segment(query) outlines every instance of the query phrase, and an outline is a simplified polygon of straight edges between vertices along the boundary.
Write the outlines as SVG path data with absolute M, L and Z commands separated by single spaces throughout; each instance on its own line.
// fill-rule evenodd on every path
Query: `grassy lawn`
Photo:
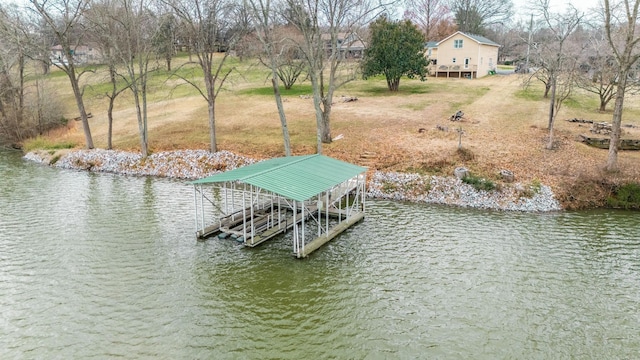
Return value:
M 576 199 L 579 183 L 634 181 L 640 181 L 639 153 L 620 152 L 619 159 L 622 170 L 616 174 L 605 174 L 602 170 L 608 151 L 591 148 L 577 141 L 579 134 L 589 134 L 589 128 L 565 121 L 572 118 L 611 121 L 612 111 L 598 112 L 598 96 L 578 90 L 564 103 L 556 120 L 556 150 L 546 150 L 549 99 L 543 98 L 543 84 L 535 83 L 525 89 L 521 75 L 512 74 L 507 76 L 497 75 L 472 80 L 462 79 L 430 78 L 424 81 L 402 78 L 399 92 L 389 92 L 383 76 L 366 80 L 356 77 L 335 91 L 331 120 L 332 136 L 342 135 L 342 139 L 324 146 L 324 154 L 355 163 L 365 163 L 361 156 L 365 152 L 376 154 L 373 163 L 367 160 L 367 165 L 386 171 L 413 171 L 449 175 L 456 166 L 466 166 L 476 175 L 497 180 L 500 169 L 512 170 L 520 182 L 541 181 L 558 189 L 561 197 Z M 216 130 L 219 147 L 256 158 L 283 156 L 282 133 L 267 70 L 255 61 L 231 58 L 225 69 L 232 70 L 216 102 Z M 149 138 L 151 151 L 190 148 L 208 148 L 209 136 L 207 104 L 199 93 L 173 73 L 161 69 L 151 74 L 149 81 Z M 310 83 L 296 83 L 290 91 L 281 88 L 294 154 L 306 154 L 316 152 L 315 116 Z M 107 100 L 104 94 L 110 89 L 105 67 L 99 67 L 83 79 L 87 108 L 93 115 L 90 124 L 96 147 L 105 147 L 107 135 Z M 113 139 L 115 148 L 136 151 L 138 147 L 137 122 L 131 94 L 126 90 L 116 101 Z M 69 119 L 78 115 L 67 78 L 54 71 L 46 80 L 50 87 L 55 88 Z M 71 128 L 52 132 L 44 137 L 49 147 L 56 144 L 83 146 L 84 136 L 79 122 L 70 122 Z M 174 72 L 201 84 L 201 72 L 185 56 L 174 60 Z M 640 127 L 640 101 L 631 95 L 625 104 L 624 123 Z M 628 126 L 622 136 L 640 138 L 640 129 Z M 448 119 L 457 109 L 466 113 L 461 122 L 452 122 Z M 462 131 L 463 157 L 458 150 L 459 131 Z M 344 97 L 357 97 L 358 101 L 344 102 Z

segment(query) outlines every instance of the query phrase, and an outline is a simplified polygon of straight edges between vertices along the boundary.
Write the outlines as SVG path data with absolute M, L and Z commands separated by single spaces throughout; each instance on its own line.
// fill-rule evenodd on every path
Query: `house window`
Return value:
M 457 39 L 459 40 L 454 40 L 454 47 L 455 49 L 459 49 L 463 47 L 463 40 L 461 39 Z
M 453 58 L 452 61 L 452 63 L 456 63 L 456 58 Z

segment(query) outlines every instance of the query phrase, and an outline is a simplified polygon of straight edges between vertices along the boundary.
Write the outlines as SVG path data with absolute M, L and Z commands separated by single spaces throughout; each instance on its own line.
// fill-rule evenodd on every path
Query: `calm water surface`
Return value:
M 371 202 L 366 219 L 303 261 L 291 257 L 291 240 L 286 236 L 254 249 L 245 249 L 231 241 L 195 242 L 192 187 L 183 182 L 58 170 L 22 161 L 19 153 L 0 153 L 0 359 L 105 358 L 203 359 L 332 358 L 366 359 L 465 358 L 481 359 L 528 358 L 630 359 L 640 357 L 640 214 L 608 211 L 537 214 L 506 213 L 389 202 Z

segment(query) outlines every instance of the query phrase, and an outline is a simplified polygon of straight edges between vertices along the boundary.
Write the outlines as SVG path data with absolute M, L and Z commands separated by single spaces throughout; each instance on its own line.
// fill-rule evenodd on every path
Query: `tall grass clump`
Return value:
M 77 145 L 76 143 L 68 140 L 53 140 L 40 136 L 33 138 L 28 140 L 24 142 L 23 147 L 26 152 L 28 152 L 36 149 L 53 150 L 66 149 L 70 149 L 76 147 Z
M 492 191 L 496 189 L 496 185 L 493 181 L 482 178 L 477 176 L 472 175 L 468 175 L 462 178 L 463 182 L 472 186 L 479 191 Z
M 634 183 L 629 183 L 619 187 L 612 196 L 608 197 L 607 204 L 611 207 L 616 208 L 640 210 L 640 184 Z

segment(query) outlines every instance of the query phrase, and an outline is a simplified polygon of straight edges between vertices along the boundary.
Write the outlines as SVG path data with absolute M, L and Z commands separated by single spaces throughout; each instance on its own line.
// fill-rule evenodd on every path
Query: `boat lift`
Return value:
M 310 155 L 271 159 L 194 181 L 194 196 L 196 236 L 200 239 L 215 237 L 220 239 L 231 238 L 249 247 L 254 247 L 280 234 L 293 230 L 293 256 L 303 258 L 351 226 L 364 218 L 365 200 L 366 168 L 358 166 L 320 155 Z

